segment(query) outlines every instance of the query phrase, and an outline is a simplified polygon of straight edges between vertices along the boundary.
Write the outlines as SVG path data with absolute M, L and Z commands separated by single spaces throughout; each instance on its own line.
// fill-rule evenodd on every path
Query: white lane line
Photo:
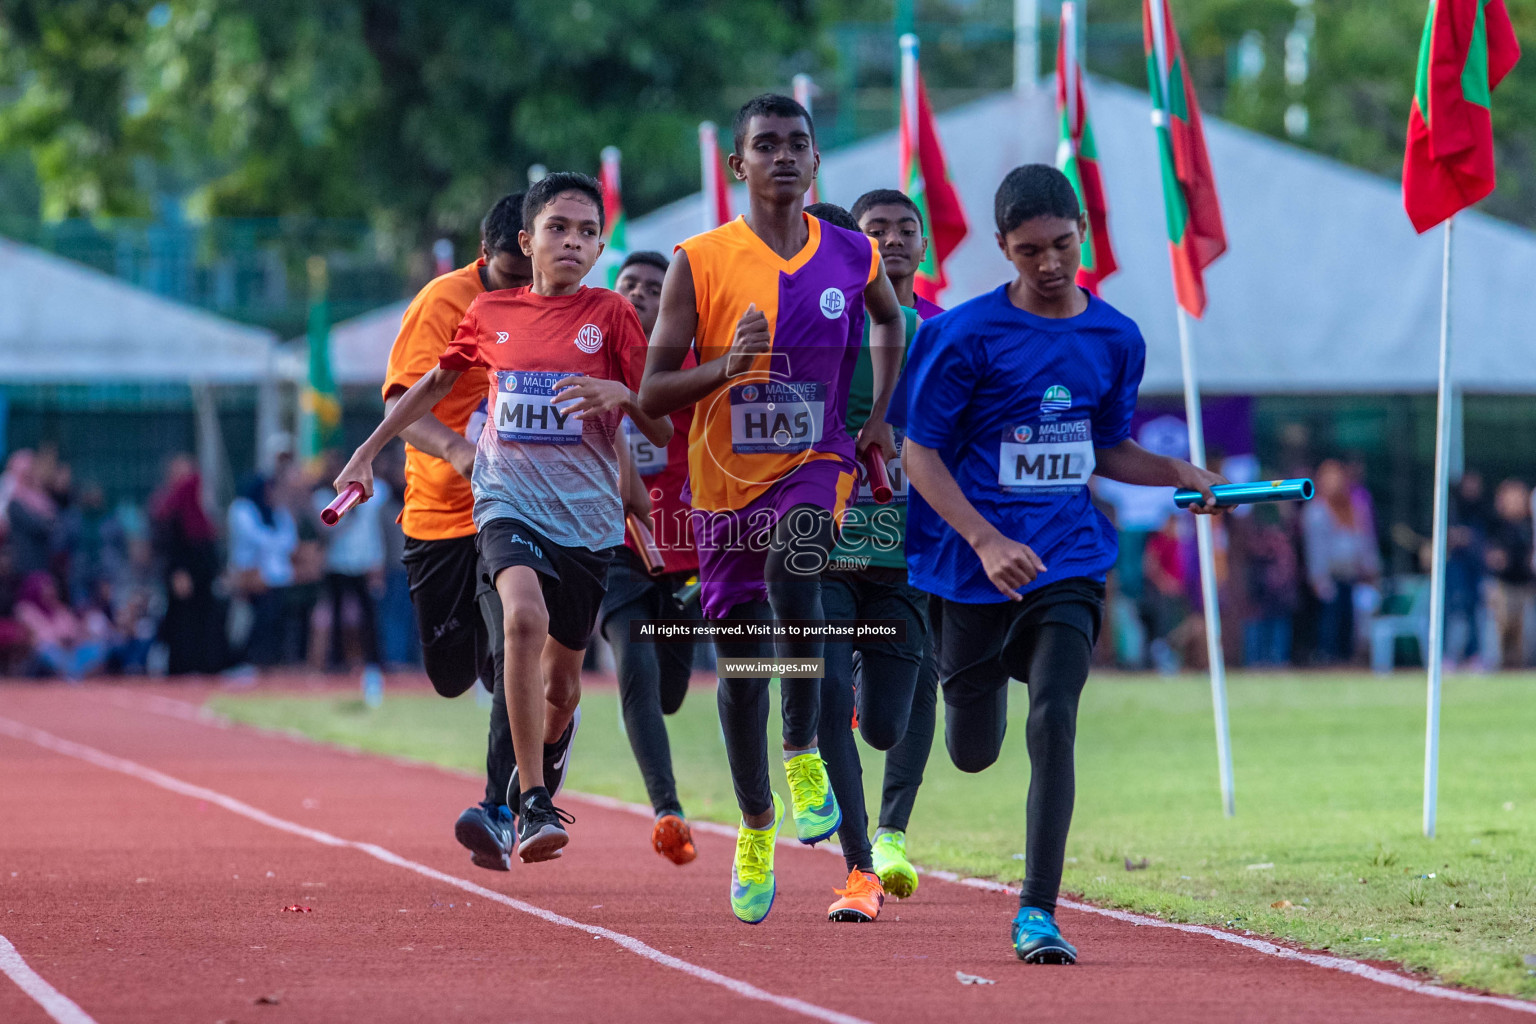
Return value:
M 1250 936 L 1240 935 L 1205 926 L 1171 922 L 1152 917 L 1063 899 L 1058 904 L 1078 912 L 1099 915 L 1136 926 L 1161 928 L 1202 936 L 1233 944 L 1263 955 L 1302 962 L 1432 998 L 1494 1006 L 1536 1016 L 1536 1003 L 1512 998 L 1489 995 L 1441 986 L 1344 958 L 1300 951 Z M 236 724 L 225 716 L 191 703 L 157 696 L 152 706 L 130 705 L 125 698 L 124 705 L 223 728 Z M 1017 888 L 991 880 L 965 877 L 948 871 L 918 867 L 919 872 L 937 880 L 1017 897 Z M 600 807 L 652 818 L 654 813 L 649 807 L 607 797 L 564 790 L 562 795 Z M 720 835 L 735 840 L 736 828 L 711 822 L 693 821 L 689 825 L 697 831 Z M 278 733 L 257 727 L 243 726 L 270 735 L 279 735 L 310 745 L 325 745 L 293 732 Z M 831 845 L 812 848 L 840 856 L 842 851 Z M 415 764 L 420 767 L 440 767 L 398 758 L 398 762 Z M 793 839 L 779 838 L 779 844 L 799 847 Z M 334 747 L 351 752 L 355 748 Z
M 53 987 L 30 967 L 11 943 L 0 934 L 0 971 L 10 978 L 23 992 L 34 1000 L 57 1024 L 95 1024 L 97 1023 L 76 1004 Z
M 830 1024 L 871 1024 L 863 1019 L 791 997 L 779 995 L 662 952 L 633 937 L 599 926 L 586 924 L 404 858 L 377 845 L 352 841 L 281 819 L 227 795 L 177 779 L 153 769 L 0 716 L 0 733 L 111 771 L 118 772 L 178 794 L 209 802 L 250 820 L 330 847 L 354 849 L 386 863 L 506 906 L 549 923 L 605 939 L 645 959 L 722 988 L 744 998 L 769 1004 Z M 82 1014 L 74 1018 L 57 1018 L 73 1024 L 91 1022 Z

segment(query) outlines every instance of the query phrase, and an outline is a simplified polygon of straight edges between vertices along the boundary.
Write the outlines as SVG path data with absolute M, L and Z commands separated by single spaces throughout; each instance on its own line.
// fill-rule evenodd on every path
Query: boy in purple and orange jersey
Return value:
M 769 782 L 765 724 L 769 679 L 760 673 L 732 678 L 729 659 L 758 660 L 773 653 L 772 644 L 752 637 L 748 625 L 766 620 L 823 620 L 819 576 L 835 541 L 835 523 L 853 492 L 855 452 L 874 444 L 893 455 L 885 413 L 900 365 L 902 314 L 870 239 L 804 215 L 803 200 L 819 164 L 810 116 L 791 98 L 766 94 L 746 103 L 736 115 L 731 169 L 749 187 L 749 215 L 683 242 L 667 276 L 642 390 L 642 407 L 654 414 L 695 406 L 689 449 L 690 481 L 704 615 L 739 635 L 715 640 L 724 665 L 717 697 L 735 789 L 742 815 L 731 885 L 732 909 L 743 922 L 758 923 L 766 917 L 774 899 L 773 842 L 782 814 Z M 807 677 L 782 677 L 783 747 L 798 839 L 807 845 L 831 837 L 842 820 L 817 747 L 820 668 L 811 668 Z M 873 325 L 874 405 L 857 440 L 843 429 L 848 383 L 859 349 L 850 324 L 866 309 Z M 818 666 L 825 646 L 820 638 L 784 641 L 779 652 Z M 683 368 L 691 346 L 699 365 Z
M 620 421 L 630 415 L 655 445 L 671 439 L 671 422 L 642 413 L 632 389 L 640 382 L 646 342 L 633 308 L 615 293 L 581 285 L 601 251 L 602 199 L 597 183 L 582 174 L 552 173 L 528 191 L 519 242 L 534 264 L 530 288 L 482 294 L 471 304 L 440 364 L 411 387 L 354 455 L 335 482 L 338 492 L 354 482 L 371 494 L 373 460 L 385 444 L 450 393 L 464 372 L 478 366 L 489 370 L 490 419 L 481 434 L 472 479 L 478 551 L 485 578 L 502 600 L 507 705 L 517 766 L 513 784 L 519 795 L 519 856 L 525 863 L 556 858 L 570 839 L 562 825 L 572 819 L 553 805 L 544 772 L 547 749 L 565 734 L 578 710 L 581 660 L 600 605 L 611 548 L 622 542 L 624 530 L 620 487 Z

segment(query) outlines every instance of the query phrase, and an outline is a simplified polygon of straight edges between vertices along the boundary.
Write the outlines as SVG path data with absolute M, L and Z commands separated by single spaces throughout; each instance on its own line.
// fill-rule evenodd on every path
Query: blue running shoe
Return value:
M 493 808 L 481 804 L 466 809 L 459 817 L 455 826 L 455 837 L 460 844 L 470 851 L 474 865 L 490 870 L 508 871 L 516 830 L 515 821 L 507 805 L 499 805 Z
M 1077 950 L 1063 938 L 1052 915 L 1040 909 L 1032 907 L 1022 907 L 1012 923 L 1012 943 L 1018 959 L 1027 963 L 1056 964 L 1074 964 L 1077 959 Z

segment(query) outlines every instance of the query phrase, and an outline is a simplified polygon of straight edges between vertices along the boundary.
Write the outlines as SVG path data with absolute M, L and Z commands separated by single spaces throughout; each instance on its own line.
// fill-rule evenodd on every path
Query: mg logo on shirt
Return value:
M 596 325 L 588 323 L 582 327 L 575 338 L 575 346 L 586 354 L 594 354 L 601 348 L 603 339 L 601 330 Z
M 842 315 L 846 306 L 846 301 L 842 291 L 837 288 L 833 287 L 825 290 L 820 297 L 820 309 L 823 315 L 829 320 L 836 319 Z
M 1040 406 L 1041 414 L 1065 412 L 1071 408 L 1072 396 L 1069 390 L 1061 385 L 1055 385 L 1048 388 L 1043 395 Z

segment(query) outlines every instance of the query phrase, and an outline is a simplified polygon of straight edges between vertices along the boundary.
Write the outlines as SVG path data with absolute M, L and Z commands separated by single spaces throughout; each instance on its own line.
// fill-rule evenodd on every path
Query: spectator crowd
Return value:
M 331 671 L 357 665 L 369 670 L 420 663 L 401 555 L 403 539 L 395 522 L 403 489 L 403 459 L 382 462 L 377 497 L 330 529 L 320 528 L 317 513 L 332 497 L 327 484 L 340 464 L 331 455 L 308 469 L 289 454 L 280 454 L 272 471 L 244 480 L 222 519 L 213 516 L 196 461 L 183 454 L 168 459 L 159 487 L 143 506 L 126 502 L 109 509 L 99 486 L 74 481 L 70 466 L 51 447 L 11 452 L 0 475 L 0 675 L 78 679 L 101 674 L 230 674 L 237 678 L 258 670 L 292 665 Z
M 377 497 L 328 529 L 318 525 L 341 456 L 330 452 L 313 467 L 281 454 L 271 472 L 246 479 L 222 518 L 212 516 L 196 462 L 185 454 L 168 459 L 160 485 L 145 504 L 108 507 L 100 486 L 78 480 L 52 447 L 11 452 L 0 475 L 0 675 L 78 679 L 101 674 L 232 674 L 291 665 L 331 671 L 359 665 L 366 670 L 419 664 L 419 648 L 401 556 L 403 536 L 395 521 L 403 488 L 403 459 L 381 461 Z M 1422 657 L 1428 622 L 1429 540 L 1400 525 L 1387 532 L 1391 543 L 1410 551 L 1413 573 L 1386 575 L 1375 506 L 1359 462 L 1327 459 L 1315 468 L 1316 498 L 1307 504 L 1257 505 L 1214 520 L 1216 567 L 1228 664 L 1260 668 L 1363 665 L 1374 620 L 1390 611 L 1422 646 L 1404 655 Z M 1509 478 L 1492 487 L 1471 469 L 1454 486 L 1447 556 L 1445 650 L 1449 666 L 1477 670 L 1536 665 L 1536 514 L 1530 485 Z M 1205 668 L 1207 655 L 1193 516 L 1175 513 L 1161 493 L 1135 511 L 1108 487 L 1097 495 L 1121 532 L 1120 564 L 1111 578 L 1104 657 L 1125 667 L 1170 672 Z

